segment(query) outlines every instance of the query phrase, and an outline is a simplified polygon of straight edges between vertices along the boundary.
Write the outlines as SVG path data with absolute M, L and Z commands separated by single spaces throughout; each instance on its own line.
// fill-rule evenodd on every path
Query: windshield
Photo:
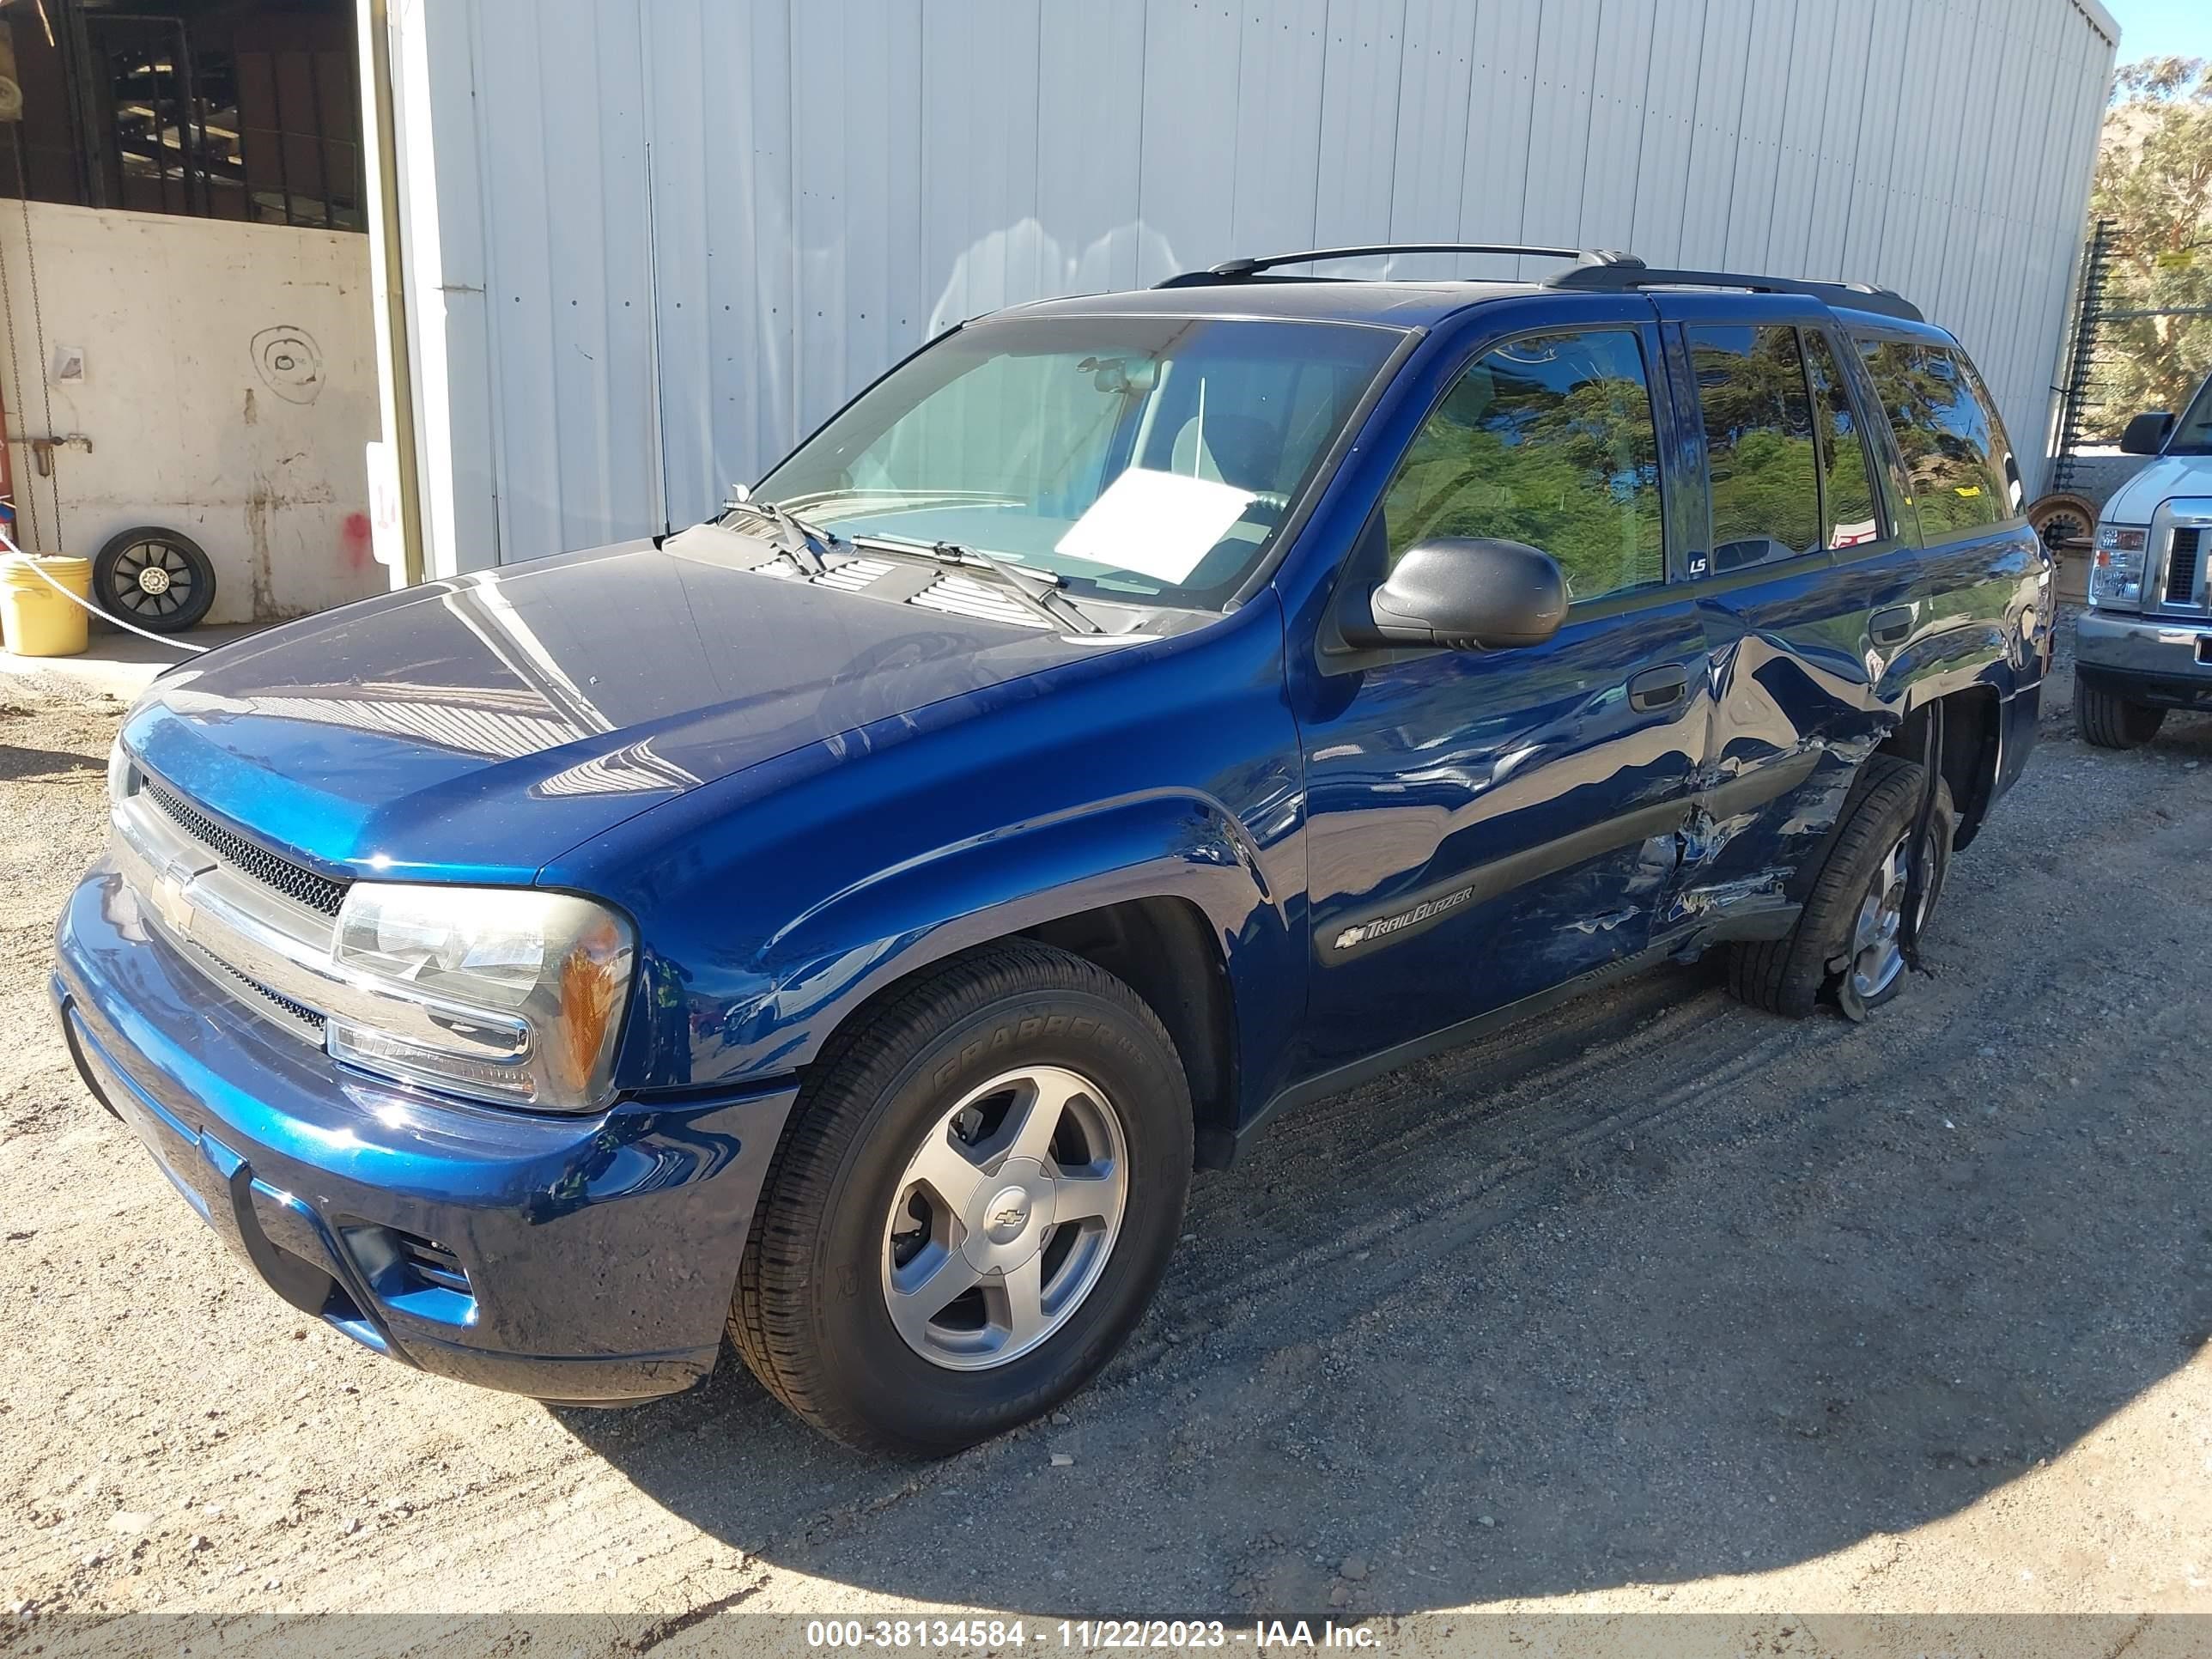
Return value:
M 2170 454 L 2212 455 L 2212 377 L 2208 377 L 2194 396 L 2172 434 L 2165 453 Z
M 890 374 L 793 454 L 752 492 L 841 535 L 955 543 L 1058 578 L 1074 596 L 1218 610 L 1261 560 L 1337 434 L 1403 334 L 1369 325 L 1176 318 L 1003 319 L 967 327 Z

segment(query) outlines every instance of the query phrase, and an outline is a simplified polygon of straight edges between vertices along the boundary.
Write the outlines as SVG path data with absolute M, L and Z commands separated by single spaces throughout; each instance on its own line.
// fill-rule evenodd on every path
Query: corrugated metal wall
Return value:
M 1877 282 L 1899 289 L 1967 343 L 1999 398 L 2025 462 L 2038 459 L 2114 40 L 2096 0 L 414 0 L 397 18 L 415 73 L 398 76 L 410 295 L 425 436 L 433 568 L 451 569 L 602 542 L 701 517 L 887 364 L 950 319 L 1051 293 L 1136 285 L 1237 254 L 1371 240 L 1519 240 L 1628 247 L 1648 259 Z

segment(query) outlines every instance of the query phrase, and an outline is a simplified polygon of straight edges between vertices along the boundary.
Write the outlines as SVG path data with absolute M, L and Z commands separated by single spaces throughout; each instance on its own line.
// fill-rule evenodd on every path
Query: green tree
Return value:
M 2115 220 L 2118 237 L 2106 305 L 2113 311 L 2170 313 L 2114 319 L 2100 333 L 2099 381 L 2090 413 L 2092 430 L 2115 436 L 2130 415 L 2148 408 L 2179 411 L 2212 362 L 2212 61 L 2166 58 L 2141 60 L 2121 68 L 2106 120 L 2091 196 L 2091 217 Z

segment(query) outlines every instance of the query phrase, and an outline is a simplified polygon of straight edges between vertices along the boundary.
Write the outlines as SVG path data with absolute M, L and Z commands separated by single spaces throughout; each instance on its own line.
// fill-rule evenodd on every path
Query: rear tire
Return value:
M 1193 1121 L 1187 1080 L 1171 1040 L 1149 1006 L 1124 982 L 1081 957 L 1030 941 L 1006 941 L 972 953 L 920 980 L 836 1040 L 811 1070 L 776 1154 L 750 1237 L 729 1327 L 738 1352 L 769 1390 L 819 1431 L 858 1448 L 925 1456 L 945 1455 L 1042 1414 L 1080 1386 L 1119 1348 L 1150 1302 L 1176 1240 L 1191 1176 Z
M 1877 879 L 1909 842 L 1924 789 L 1925 768 L 1893 756 L 1877 754 L 1865 762 L 1865 775 L 1791 933 L 1779 940 L 1740 943 L 1729 948 L 1729 988 L 1741 1001 L 1786 1017 L 1802 1018 L 1814 1012 L 1825 990 L 1855 997 L 1863 1010 L 1881 1006 L 1903 991 L 1907 972 L 1884 961 L 1863 971 L 1864 990 L 1856 992 L 1845 982 L 1854 971 L 1854 939 L 1867 915 Z M 1923 929 L 1939 902 L 1956 829 L 1955 811 L 1948 784 L 1939 776 L 1923 856 L 1928 876 L 1917 926 Z
M 2129 700 L 2077 675 L 2075 703 L 2077 729 L 2081 738 L 2093 745 L 2114 750 L 2135 749 L 2150 742 L 2160 729 L 2166 712 L 2164 708 Z

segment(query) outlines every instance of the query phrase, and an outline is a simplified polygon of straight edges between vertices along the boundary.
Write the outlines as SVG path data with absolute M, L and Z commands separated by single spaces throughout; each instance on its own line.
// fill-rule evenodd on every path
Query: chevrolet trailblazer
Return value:
M 1957 342 L 1886 290 L 1646 266 L 1614 252 L 1510 249 L 1560 265 L 1542 282 L 1362 281 L 1295 274 L 1346 250 L 1233 262 L 1143 291 L 1031 303 L 956 327 L 888 372 L 712 520 L 671 535 L 428 583 L 263 633 L 160 678 L 125 719 L 111 763 L 112 842 L 60 916 L 54 1002 L 84 1081 L 277 1297 L 381 1353 L 427 1371 L 560 1401 L 612 1404 L 684 1389 L 714 1366 L 725 1332 L 770 1391 L 832 1436 L 905 1454 L 943 1454 L 1036 1416 L 1084 1383 L 1131 1333 L 1175 1248 L 1194 1167 L 1224 1167 L 1272 1115 L 1644 963 L 1717 951 L 1741 998 L 1784 1016 L 1832 1002 L 1856 1018 L 1900 995 L 1946 873 L 2025 763 L 2050 650 L 2050 575 L 1991 398 Z

